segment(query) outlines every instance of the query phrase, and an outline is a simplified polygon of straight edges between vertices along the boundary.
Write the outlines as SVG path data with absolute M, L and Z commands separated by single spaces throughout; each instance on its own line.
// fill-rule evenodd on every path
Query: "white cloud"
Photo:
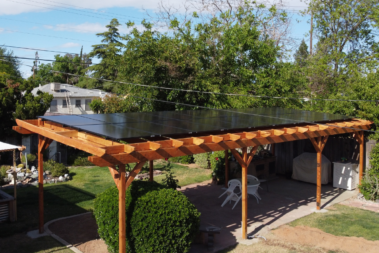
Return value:
M 69 42 L 67 43 L 66 43 L 60 46 L 62 48 L 66 48 L 79 47 L 82 45 L 78 43 Z
M 104 32 L 106 29 L 105 25 L 98 23 L 93 23 L 85 22 L 87 23 L 77 24 L 58 24 L 53 26 L 51 25 L 45 25 L 44 28 L 49 29 L 51 29 L 59 31 L 67 31 L 81 33 L 95 33 Z
M 4 32 L 5 30 L 4 29 L 0 27 L 0 33 Z

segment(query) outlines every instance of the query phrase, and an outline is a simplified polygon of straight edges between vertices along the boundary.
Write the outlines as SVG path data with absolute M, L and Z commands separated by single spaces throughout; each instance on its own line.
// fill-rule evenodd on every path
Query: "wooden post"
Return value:
M 125 202 L 126 182 L 125 169 L 125 165 L 119 165 L 119 173 L 120 177 L 119 184 L 119 252 L 122 253 L 126 253 L 126 223 Z
M 359 140 L 360 147 L 359 164 L 359 185 L 361 185 L 363 176 L 364 168 L 364 134 L 362 130 L 360 133 L 359 131 L 359 136 L 360 142 Z M 360 190 L 359 191 L 360 193 Z
M 247 150 L 246 146 L 245 148 L 242 148 L 242 158 L 244 162 L 244 164 L 242 167 L 242 239 L 247 239 L 247 207 L 248 202 L 247 197 L 248 199 L 247 192 L 247 166 L 246 166 L 248 159 Z
M 272 155 L 275 156 L 275 143 L 270 144 L 272 145 L 271 148 L 272 146 L 271 151 Z
M 153 160 L 150 160 L 149 163 L 149 181 L 153 181 L 154 180 L 153 177 L 154 179 L 153 164 Z
M 229 174 L 229 150 L 225 150 L 225 187 L 228 188 Z
M 329 136 L 326 136 L 322 137 L 317 137 L 317 139 L 313 138 L 309 138 L 312 143 L 317 153 L 317 181 L 316 200 L 316 204 L 317 210 L 320 210 L 321 208 L 321 188 L 322 168 L 322 152 L 326 144 L 328 137 Z
M 316 192 L 317 200 L 316 198 L 317 204 L 317 210 L 320 210 L 321 208 L 321 185 L 322 167 L 322 151 L 320 150 L 318 151 L 317 152 L 317 194 Z
M 39 194 L 39 232 L 41 235 L 44 231 L 44 198 L 43 193 L 44 195 L 43 188 L 43 180 L 44 182 L 43 173 L 43 141 L 44 137 L 42 135 L 38 135 L 38 141 L 39 139 L 38 148 L 38 174 Z
M 14 170 L 12 174 L 13 174 L 14 190 L 14 199 L 13 204 L 14 216 L 13 221 L 17 221 L 17 176 L 16 167 L 17 169 L 16 161 L 16 157 L 15 159 L 16 154 L 15 151 L 17 150 L 13 150 L 13 162 Z

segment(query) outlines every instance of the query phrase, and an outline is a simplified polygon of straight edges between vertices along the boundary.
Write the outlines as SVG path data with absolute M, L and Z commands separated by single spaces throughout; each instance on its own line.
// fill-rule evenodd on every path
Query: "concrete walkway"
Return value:
M 262 185 L 263 189 L 259 189 L 259 193 L 262 199 L 258 204 L 254 197 L 250 196 L 248 200 L 248 235 L 262 235 L 268 231 L 282 225 L 312 213 L 316 211 L 316 185 L 282 178 L 278 178 L 269 182 L 269 191 L 266 190 L 266 185 Z M 233 204 L 226 204 L 223 208 L 221 205 L 225 197 L 218 198 L 224 191 L 222 186 L 207 184 L 206 183 L 190 185 L 182 188 L 181 190 L 198 209 L 201 213 L 201 225 L 205 227 L 210 226 L 221 227 L 221 233 L 215 236 L 214 248 L 210 251 L 203 244 L 194 244 L 189 253 L 209 252 L 216 252 L 229 246 L 236 244 L 237 242 L 250 244 L 253 240 L 242 240 L 241 235 L 241 228 L 242 210 L 241 202 L 232 210 Z M 357 194 L 355 191 L 349 191 L 339 190 L 329 185 L 322 185 L 322 208 L 341 202 Z

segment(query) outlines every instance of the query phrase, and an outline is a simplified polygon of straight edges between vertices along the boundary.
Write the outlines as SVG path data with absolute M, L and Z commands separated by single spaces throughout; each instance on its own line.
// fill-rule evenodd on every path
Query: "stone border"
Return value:
M 48 227 L 51 224 L 55 222 L 60 220 L 72 218 L 84 215 L 91 213 L 92 212 L 86 212 L 86 213 L 75 215 L 64 217 L 49 221 L 44 225 L 45 233 L 50 236 L 52 237 L 61 243 L 69 249 L 76 253 L 84 253 L 66 241 L 50 231 Z

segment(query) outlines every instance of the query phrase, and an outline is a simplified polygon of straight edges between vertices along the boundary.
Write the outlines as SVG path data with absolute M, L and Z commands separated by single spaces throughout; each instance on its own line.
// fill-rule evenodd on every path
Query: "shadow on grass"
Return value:
M 62 217 L 83 213 L 88 211 L 78 206 L 77 204 L 85 201 L 92 200 L 96 197 L 94 194 L 67 184 L 50 184 L 44 186 L 44 221 L 45 223 L 51 220 Z M 10 236 L 17 233 L 22 233 L 39 228 L 38 227 L 39 207 L 38 194 L 38 187 L 30 186 L 31 187 L 19 188 L 17 191 L 17 213 L 18 221 L 11 223 L 1 223 L 0 237 Z M 7 193 L 13 195 L 13 190 L 6 190 Z

